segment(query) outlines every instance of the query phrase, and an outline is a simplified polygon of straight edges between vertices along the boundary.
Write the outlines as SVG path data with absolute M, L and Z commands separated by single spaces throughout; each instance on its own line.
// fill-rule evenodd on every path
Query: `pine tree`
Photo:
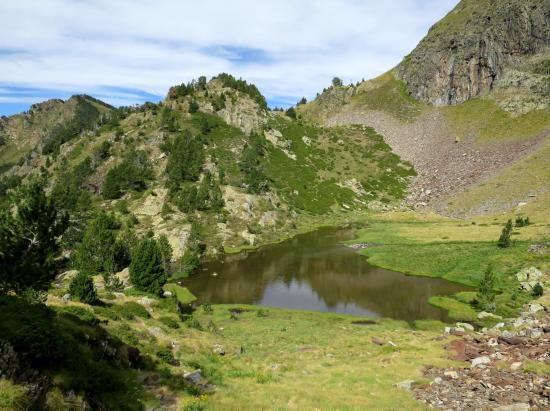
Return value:
M 510 247 L 512 243 L 511 239 L 511 235 L 513 227 L 511 218 L 509 219 L 502 231 L 502 232 L 497 243 L 500 248 L 506 248 Z
M 286 113 L 287 116 L 293 119 L 296 119 L 296 112 L 294 108 L 295 107 L 291 107 L 287 109 L 285 113 Z
M 204 175 L 198 190 L 197 191 L 197 195 L 196 199 L 197 209 L 201 210 L 205 210 L 209 208 L 209 199 L 211 180 L 211 174 L 207 171 Z
M 161 295 L 163 291 L 162 288 L 167 280 L 167 275 L 163 267 L 162 254 L 157 242 L 151 238 L 146 238 L 139 241 L 135 249 L 132 253 L 132 261 L 129 268 L 129 279 L 136 289 L 154 294 Z
M 77 298 L 81 302 L 87 304 L 95 304 L 98 300 L 97 294 L 93 283 L 92 278 L 83 272 L 79 272 L 71 281 L 69 288 L 69 292 L 72 296 Z
M 55 258 L 59 251 L 59 238 L 66 229 L 68 221 L 67 215 L 58 211 L 52 198 L 45 195 L 46 180 L 40 178 L 32 177 L 28 183 L 19 187 L 15 192 L 11 193 L 6 201 L 6 205 L 0 209 L 0 292 L 20 292 L 31 287 L 37 291 L 47 289 L 55 276 L 56 263 Z
M 223 209 L 224 205 L 224 202 L 222 192 L 218 183 L 219 182 L 215 182 L 212 184 L 212 188 L 210 192 L 210 206 L 213 211 L 217 212 Z
M 495 303 L 495 298 L 496 294 L 494 290 L 496 283 L 496 277 L 494 273 L 491 265 L 489 265 L 486 270 L 482 279 L 479 286 L 476 299 L 479 305 L 482 309 L 486 311 L 491 312 L 495 311 L 496 306 Z
M 111 273 L 116 270 L 115 253 L 116 235 L 117 223 L 113 216 L 108 214 L 103 211 L 99 211 L 93 219 L 88 224 L 81 243 L 78 247 L 75 254 L 75 264 L 78 269 L 88 275 L 94 275 L 103 272 Z
M 167 274 L 170 270 L 170 264 L 172 259 L 173 251 L 172 247 L 167 239 L 166 235 L 161 235 L 158 240 L 158 245 L 160 249 L 162 260 L 162 264 L 164 269 Z

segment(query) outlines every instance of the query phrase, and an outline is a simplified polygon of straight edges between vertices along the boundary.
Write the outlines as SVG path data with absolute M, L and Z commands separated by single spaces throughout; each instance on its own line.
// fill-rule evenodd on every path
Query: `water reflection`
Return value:
M 264 247 L 256 251 L 227 256 L 220 260 L 206 263 L 198 274 L 183 282 L 202 302 L 245 304 L 346 313 L 361 315 L 388 317 L 410 321 L 417 319 L 432 319 L 447 320 L 445 312 L 426 303 L 430 296 L 449 294 L 464 290 L 463 286 L 443 280 L 410 276 L 370 266 L 364 257 L 339 242 L 353 237 L 353 230 L 328 228 L 299 236 L 282 243 Z

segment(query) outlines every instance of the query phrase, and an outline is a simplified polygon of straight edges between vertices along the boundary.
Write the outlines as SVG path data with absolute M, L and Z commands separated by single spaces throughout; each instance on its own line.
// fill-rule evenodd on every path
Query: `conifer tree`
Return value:
M 161 251 L 156 240 L 152 238 L 143 238 L 137 245 L 135 249 L 132 253 L 132 261 L 129 268 L 129 279 L 136 289 L 154 294 L 161 295 L 163 291 L 162 288 L 167 280 L 167 275 L 163 266 L 163 261 Z
M 512 243 L 511 240 L 511 235 L 513 227 L 511 218 L 509 219 L 502 231 L 497 244 L 501 248 L 506 248 L 510 247 Z

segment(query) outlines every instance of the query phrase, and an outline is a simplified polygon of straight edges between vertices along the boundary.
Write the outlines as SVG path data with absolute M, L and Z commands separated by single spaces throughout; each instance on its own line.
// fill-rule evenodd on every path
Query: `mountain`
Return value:
M 394 154 L 375 131 L 363 126 L 324 127 L 305 124 L 278 111 L 268 111 L 265 100 L 256 87 L 224 73 L 209 81 L 202 77 L 197 81 L 172 87 L 160 104 L 147 103 L 139 107 L 114 108 L 85 96 L 75 96 L 66 101 L 54 100 L 33 106 L 29 112 L 4 119 L 2 132 L 4 144 L 0 149 L 0 164 L 4 170 L 4 191 L 18 184 L 19 179 L 40 171 L 49 175 L 50 188 L 64 208 L 76 213 L 83 202 L 115 212 L 139 233 L 151 232 L 168 236 L 176 259 L 185 253 L 187 236 L 193 221 L 198 222 L 209 253 L 217 253 L 221 248 L 234 249 L 281 239 L 302 229 L 305 225 L 346 219 L 346 215 L 363 210 L 396 207 L 405 194 L 408 178 L 415 173 L 413 168 Z
M 512 71 L 520 70 L 521 76 L 515 75 L 516 82 L 533 82 L 532 87 L 534 93 L 547 98 L 549 94 L 548 83 L 544 84 L 537 71 L 538 66 L 547 73 L 548 54 L 544 55 L 550 45 L 550 2 L 537 0 L 466 0 L 461 2 L 448 15 L 431 28 L 428 34 L 397 68 L 397 77 L 405 82 L 411 95 L 417 99 L 436 105 L 458 104 L 478 96 L 487 94 L 511 80 Z M 532 63 L 532 56 L 540 56 L 539 60 Z
M 399 156 L 413 164 L 418 174 L 410 183 L 408 204 L 417 209 L 429 207 L 442 213 L 457 216 L 487 214 L 514 209 L 522 204 L 533 203 L 550 191 L 550 176 L 545 165 L 550 153 L 550 39 L 549 32 L 550 1 L 475 1 L 463 0 L 444 18 L 430 29 L 429 33 L 412 52 L 397 67 L 375 79 L 348 86 L 331 86 L 310 103 L 297 107 L 302 121 L 330 126 L 358 124 L 373 127 Z

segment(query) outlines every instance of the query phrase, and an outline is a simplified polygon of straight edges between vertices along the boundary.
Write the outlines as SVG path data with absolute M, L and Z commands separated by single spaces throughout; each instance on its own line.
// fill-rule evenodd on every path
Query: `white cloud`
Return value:
M 169 86 L 189 80 L 203 74 L 210 76 L 226 71 L 254 82 L 270 100 L 293 101 L 303 95 L 311 98 L 337 74 L 347 82 L 375 76 L 393 67 L 425 34 L 428 28 L 453 7 L 459 0 L 395 0 L 391 2 L 368 0 L 281 0 L 274 2 L 243 0 L 224 1 L 113 0 L 19 0 L 0 3 L 1 26 L 0 31 L 0 81 L 5 85 L 89 92 L 115 101 L 131 101 L 131 96 L 122 97 L 105 93 L 105 87 L 119 87 L 138 90 L 157 95 L 164 95 Z

